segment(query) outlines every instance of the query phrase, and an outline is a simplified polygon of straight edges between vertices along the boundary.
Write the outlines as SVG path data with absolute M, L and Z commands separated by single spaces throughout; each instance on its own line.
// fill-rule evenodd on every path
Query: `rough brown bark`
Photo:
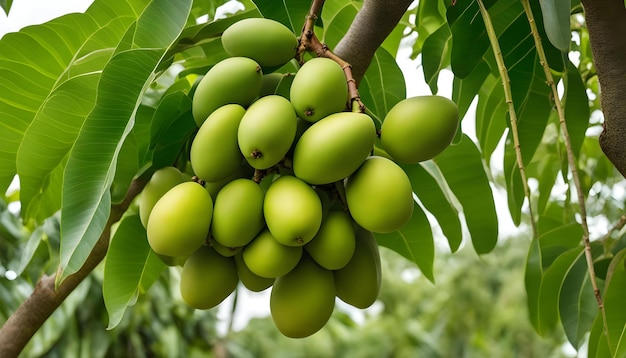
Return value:
M 333 50 L 335 54 L 352 65 L 352 73 L 358 84 L 363 76 L 373 57 L 375 52 L 382 43 L 398 23 L 412 2 L 412 0 L 365 0 L 362 8 L 356 16 L 351 26 L 346 34 Z
M 582 0 L 595 65 L 600 85 L 600 94 L 602 109 L 604 116 L 603 132 L 600 137 L 600 145 L 606 156 L 623 176 L 626 176 L 626 23 L 626 8 L 623 0 Z
M 68 296 L 91 272 L 104 258 L 108 249 L 111 225 L 119 220 L 132 201 L 141 191 L 145 185 L 145 180 L 134 180 L 131 185 L 123 202 L 112 206 L 110 215 L 104 231 L 100 237 L 84 265 L 78 272 L 70 276 L 55 290 L 55 276 L 45 275 L 39 279 L 32 293 L 8 319 L 0 329 L 0 357 L 4 358 L 17 357 L 35 333 Z

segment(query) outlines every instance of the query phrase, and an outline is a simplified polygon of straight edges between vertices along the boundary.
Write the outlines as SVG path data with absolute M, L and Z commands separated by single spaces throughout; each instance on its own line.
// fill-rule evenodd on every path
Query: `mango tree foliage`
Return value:
M 550 336 L 561 331 L 577 350 L 588 340 L 590 357 L 618 356 L 626 350 L 626 307 L 618 302 L 625 292 L 624 280 L 623 179 L 599 148 L 598 135 L 602 121 L 599 112 L 599 91 L 581 6 L 576 2 L 543 1 L 530 3 L 542 49 L 538 49 L 522 3 L 516 0 L 483 1 L 494 27 L 488 30 L 477 0 L 421 1 L 410 7 L 373 56 L 358 85 L 361 98 L 379 128 L 390 108 L 407 96 L 406 87 L 417 80 L 404 75 L 397 61 L 401 43 L 408 43 L 433 94 L 438 94 L 441 70 L 453 73 L 451 98 L 458 104 L 464 123 L 452 145 L 432 160 L 403 166 L 410 179 L 416 200 L 413 219 L 397 232 L 377 235 L 378 244 L 393 250 L 417 266 L 428 280 L 437 282 L 437 252 L 471 247 L 477 255 L 489 256 L 503 236 L 499 229 L 504 214 L 523 230 L 534 226 L 524 270 L 529 320 L 539 335 Z M 221 33 L 234 22 L 251 16 L 275 19 L 299 35 L 311 1 L 240 1 L 234 14 L 217 11 L 224 1 L 95 0 L 85 13 L 68 15 L 3 36 L 0 42 L 0 192 L 5 193 L 14 177 L 19 178 L 19 197 L 5 198 L 20 205 L 19 219 L 4 210 L 2 228 L 22 240 L 9 254 L 1 256 L 0 267 L 16 271 L 21 279 L 35 282 L 42 273 L 54 275 L 57 288 L 85 265 L 99 240 L 112 238 L 105 262 L 102 290 L 111 328 L 125 324 L 124 317 L 141 295 L 150 295 L 152 285 L 178 269 L 167 269 L 146 244 L 145 230 L 139 223 L 136 206 L 129 203 L 133 185 L 146 180 L 155 170 L 172 164 L 191 173 L 187 163 L 190 143 L 197 129 L 190 108 L 197 78 L 228 56 L 220 44 Z M 340 0 L 326 3 L 316 23 L 315 32 L 331 49 L 341 41 L 364 4 L 360 1 Z M 513 108 L 519 121 L 512 123 L 495 55 L 502 56 L 508 75 Z M 564 118 L 560 118 L 543 68 L 545 64 L 561 89 Z M 581 214 L 591 222 L 591 246 L 584 248 Z M 606 299 L 605 313 L 598 309 L 591 282 L 598 283 L 598 296 Z M 285 95 L 294 76 L 285 76 L 274 92 Z M 502 53 L 494 53 L 487 31 L 494 31 Z M 568 148 L 575 156 L 576 172 L 570 167 L 565 154 Z M 506 200 L 507 213 L 496 211 L 496 200 Z M 590 254 L 595 276 L 590 277 L 586 249 Z M 0 6 L 8 13 L 12 1 L 0 1 Z M 294 64 L 281 70 L 292 74 L 297 68 Z M 13 309 L 3 308 L 3 323 Z M 521 180 L 520 161 L 527 181 Z M 525 197 L 525 183 L 533 188 Z M 507 199 L 495 199 L 502 190 Z M 581 177 L 577 189 L 573 175 Z M 581 189 L 584 203 L 575 195 Z M 565 120 L 566 136 L 559 120 Z M 543 52 L 548 62 L 539 61 Z M 111 209 L 122 207 L 124 214 Z

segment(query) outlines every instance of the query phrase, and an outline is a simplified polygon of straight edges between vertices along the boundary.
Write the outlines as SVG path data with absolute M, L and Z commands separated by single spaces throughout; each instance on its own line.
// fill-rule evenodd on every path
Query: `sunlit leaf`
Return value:
M 498 237 L 498 221 L 493 196 L 481 157 L 480 153 L 471 139 L 465 135 L 459 144 L 450 146 L 439 155 L 433 159 L 443 174 L 450 188 L 462 206 L 475 251 L 480 254 L 488 253 L 495 247 Z
M 447 24 L 445 24 L 429 36 L 424 42 L 422 49 L 422 64 L 425 78 L 433 94 L 437 94 L 438 90 L 437 84 L 439 72 L 443 69 L 449 67 L 451 38 L 450 30 Z
M 95 107 L 87 118 L 71 151 L 66 170 L 66 177 L 63 189 L 63 205 L 61 221 L 62 238 L 61 249 L 61 269 L 57 279 L 57 284 L 81 267 L 98 239 L 108 218 L 111 199 L 109 189 L 114 175 L 115 165 L 122 144 L 134 124 L 133 116 L 149 83 L 154 79 L 154 72 L 159 66 L 168 47 L 176 40 L 185 24 L 192 1 L 174 3 L 164 0 L 152 2 L 138 19 L 135 29 L 130 32 L 132 43 L 122 42 L 114 55 L 104 68 L 98 87 L 98 96 Z
M 109 323 L 107 329 L 115 328 L 120 322 L 126 310 L 136 299 L 137 295 L 154 283 L 166 266 L 151 249 L 148 243 L 146 232 L 142 225 L 138 215 L 132 215 L 126 217 L 121 221 L 112 238 L 105 262 L 104 269 L 103 292 L 104 302 L 109 314 Z
M 495 150 L 502 137 L 507 126 L 507 119 L 508 107 L 504 98 L 504 93 L 501 80 L 485 71 L 485 76 L 478 92 L 479 96 L 476 111 L 476 134 L 481 150 L 483 157 L 487 163 L 490 163 L 491 156 Z M 462 80 L 464 81 L 469 80 L 474 75 L 471 75 Z M 480 65 L 477 69 L 481 69 Z
M 379 245 L 389 248 L 398 253 L 417 265 L 425 276 L 432 282 L 434 282 L 433 264 L 434 260 L 434 245 L 432 232 L 429 221 L 421 207 L 415 202 L 413 214 L 409 222 L 399 230 L 391 233 L 385 234 L 376 233 L 375 236 Z

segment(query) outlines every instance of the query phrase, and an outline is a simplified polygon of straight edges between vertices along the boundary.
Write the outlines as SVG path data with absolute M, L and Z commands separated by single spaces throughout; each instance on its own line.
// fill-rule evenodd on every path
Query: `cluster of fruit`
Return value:
M 295 57 L 298 44 L 296 36 L 282 24 L 268 19 L 246 19 L 234 23 L 222 35 L 222 45 L 230 57 L 214 65 L 198 83 L 193 96 L 193 116 L 199 128 L 190 148 L 190 161 L 194 177 L 193 181 L 173 166 L 156 171 L 145 188 L 140 201 L 140 214 L 151 247 L 166 263 L 183 266 L 181 276 L 181 296 L 191 306 L 202 310 L 214 307 L 232 293 L 240 282 L 251 291 L 261 291 L 271 287 L 270 311 L 277 328 L 287 337 L 307 337 L 322 328 L 333 311 L 336 297 L 358 308 L 366 308 L 376 301 L 380 287 L 380 258 L 374 234 L 397 231 L 410 220 L 414 205 L 410 180 L 396 161 L 413 163 L 430 158 L 449 144 L 456 130 L 459 115 L 437 115 L 454 126 L 442 132 L 440 126 L 430 126 L 431 109 L 424 123 L 435 129 L 425 134 L 404 123 L 405 117 L 414 118 L 423 101 L 437 101 L 436 106 L 456 109 L 452 102 L 442 97 L 411 98 L 400 103 L 389 113 L 382 128 L 381 142 L 389 156 L 372 156 L 377 133 L 373 119 L 364 113 L 345 112 L 348 94 L 344 71 L 335 61 L 325 58 L 313 58 L 304 63 L 295 74 L 287 98 L 276 94 L 263 94 L 264 72 L 276 70 Z M 433 149 L 433 137 L 444 145 Z

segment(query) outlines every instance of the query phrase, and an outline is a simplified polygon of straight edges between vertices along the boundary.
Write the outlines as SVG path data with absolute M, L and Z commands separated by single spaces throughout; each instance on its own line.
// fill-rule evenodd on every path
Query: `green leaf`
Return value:
M 486 62 L 482 61 L 477 66 L 469 75 L 464 78 L 462 78 L 455 76 L 453 80 L 452 99 L 457 105 L 459 109 L 459 113 L 460 119 L 464 117 L 472 102 L 478 93 L 479 90 L 482 86 L 490 72 L 490 69 Z
M 424 76 L 433 94 L 437 94 L 438 91 L 437 84 L 439 72 L 443 69 L 448 67 L 450 63 L 451 36 L 450 29 L 447 24 L 444 24 L 427 38 L 424 42 L 422 50 L 422 61 Z
M 456 252 L 462 241 L 462 229 L 458 211 L 453 204 L 449 195 L 444 192 L 445 180 L 441 175 L 441 172 L 437 177 L 424 168 L 423 164 L 415 165 L 402 165 L 410 180 L 413 190 L 422 204 L 437 220 L 440 227 L 447 239 L 452 252 Z M 431 170 L 438 170 L 435 165 Z
M 413 48 L 411 58 L 416 58 L 418 54 L 422 52 L 422 47 L 429 36 L 439 29 L 443 25 L 446 23 L 446 6 L 444 1 L 438 0 L 436 1 L 420 1 L 417 6 L 415 23 L 417 27 L 416 30 L 418 35 Z
M 585 258 L 582 255 L 574 264 L 571 271 L 564 280 L 559 299 L 559 314 L 563 328 L 570 343 L 578 349 L 583 342 L 587 333 L 591 328 L 598 309 L 593 290 L 589 277 Z
M 433 265 L 434 261 L 434 243 L 430 223 L 421 207 L 415 202 L 413 214 L 409 222 L 399 230 L 395 232 L 384 234 L 376 233 L 375 236 L 379 245 L 386 247 L 396 252 L 417 265 L 421 271 L 430 281 L 434 283 Z
M 9 15 L 10 9 L 12 5 L 13 0 L 0 0 L 0 8 L 1 6 L 7 16 Z
M 623 352 L 626 339 L 624 332 L 626 328 L 626 307 L 624 304 L 624 297 L 626 297 L 626 248 L 615 255 L 609 267 L 603 298 L 603 301 L 606 314 L 606 324 L 608 331 L 608 340 L 612 357 L 621 357 L 624 355 L 617 355 L 618 349 Z
M 589 107 L 589 100 L 586 91 L 586 87 L 582 79 L 577 67 L 568 61 L 566 76 L 563 78 L 565 91 L 563 100 L 564 104 L 564 113 L 573 153 L 578 157 L 584 140 L 586 136 L 586 132 L 589 125 L 590 110 Z
M 570 23 L 571 1 L 544 0 L 539 2 L 541 6 L 545 31 L 549 40 L 555 47 L 566 53 L 569 49 L 571 33 L 570 30 Z
M 328 45 L 330 49 L 334 49 L 339 42 L 341 40 L 348 30 L 360 8 L 360 5 L 352 1 L 342 4 L 338 1 L 337 4 L 333 1 L 324 3 L 323 18 L 329 20 L 324 20 L 326 25 L 324 28 L 323 42 Z
M 451 53 L 451 67 L 454 74 L 460 78 L 464 78 L 468 76 L 478 64 L 489 47 L 489 42 L 482 17 L 481 17 L 477 2 L 473 0 L 458 0 L 454 6 L 448 7 L 447 18 L 452 36 L 453 45 Z M 489 3 L 493 3 L 493 1 L 485 2 L 485 6 L 489 8 Z
M 308 14 L 311 3 L 311 0 L 301 0 L 279 1 L 279 2 L 272 0 L 256 0 L 255 3 L 263 17 L 272 19 L 280 22 L 291 30 L 295 34 L 299 36 L 302 31 L 306 15 Z
M 495 246 L 498 238 L 498 223 L 493 196 L 481 157 L 480 153 L 471 139 L 465 135 L 459 144 L 450 146 L 439 155 L 435 157 L 434 161 L 441 170 L 450 188 L 462 206 L 465 217 L 475 251 L 479 254 L 489 253 Z
M 389 110 L 400 101 L 406 98 L 406 87 L 403 74 L 394 57 L 383 48 L 379 48 L 376 52 L 360 84 L 359 91 L 363 102 L 369 110 L 379 119 L 383 120 Z
M 490 164 L 491 157 L 502 137 L 507 126 L 506 120 L 508 112 L 508 107 L 504 98 L 504 93 L 501 80 L 497 77 L 486 72 L 482 85 L 478 92 L 479 96 L 476 111 L 476 134 L 484 160 Z M 470 74 L 464 81 L 471 78 Z
M 610 349 L 607 340 L 605 333 L 604 335 L 603 322 L 602 315 L 596 315 L 589 337 L 588 350 L 587 354 L 588 358 L 600 358 L 611 357 Z
M 525 275 L 524 279 L 527 298 L 527 306 L 530 321 L 536 331 L 538 331 L 539 323 L 539 309 L 538 307 L 539 295 L 543 273 L 541 252 L 538 240 L 532 240 L 529 249 L 526 261 Z
M 559 298 L 564 280 L 578 261 L 584 263 L 584 256 L 583 247 L 581 246 L 572 249 L 559 256 L 545 272 L 543 276 L 539 293 L 538 310 L 539 317 L 538 326 L 538 333 L 544 335 L 554 330 L 559 318 Z M 571 292 L 567 292 L 564 294 L 571 294 Z
M 128 306 L 133 304 L 139 293 L 148 289 L 157 279 L 166 266 L 151 249 L 148 243 L 146 232 L 142 225 L 138 215 L 131 215 L 122 219 L 111 240 L 104 266 L 103 293 L 104 302 L 109 315 L 109 323 L 107 329 L 113 329 L 119 324 Z
M 174 3 L 164 0 L 151 2 L 137 21 L 136 28 L 128 33 L 133 41 L 131 46 L 123 41 L 119 46 L 111 60 L 104 68 L 98 87 L 98 97 L 94 108 L 87 118 L 69 156 L 63 190 L 63 204 L 61 222 L 62 235 L 60 273 L 57 277 L 57 285 L 81 267 L 101 234 L 109 214 L 111 198 L 109 190 L 114 174 L 116 161 L 123 142 L 134 124 L 134 114 L 148 85 L 154 78 L 154 72 L 159 66 L 168 47 L 174 42 L 181 32 L 190 10 L 191 1 Z

